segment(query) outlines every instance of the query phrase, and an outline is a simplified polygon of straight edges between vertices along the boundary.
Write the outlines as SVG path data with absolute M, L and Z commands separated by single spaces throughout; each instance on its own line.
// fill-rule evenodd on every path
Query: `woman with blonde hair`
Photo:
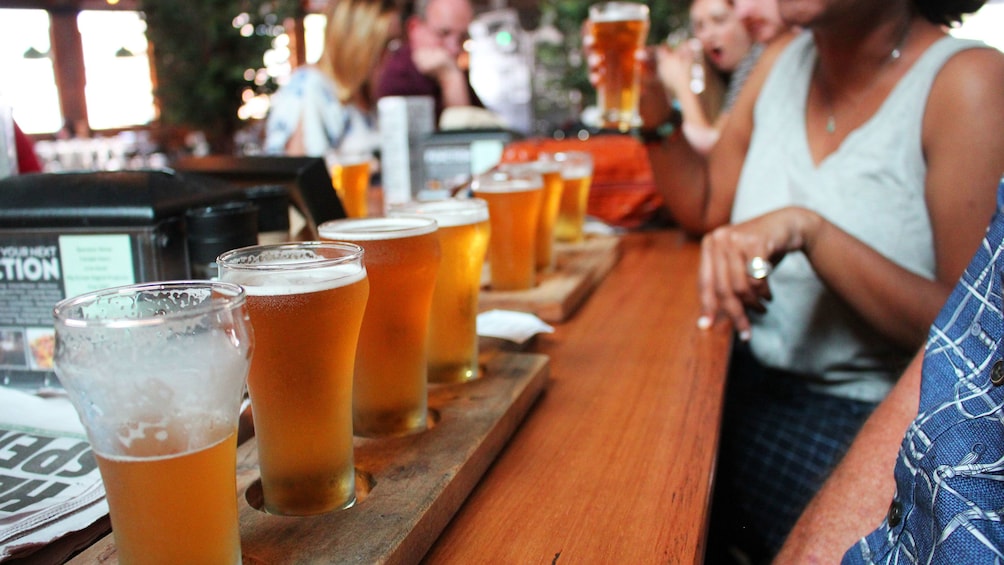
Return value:
M 326 24 L 324 50 L 317 64 L 298 67 L 290 76 L 288 81 L 273 97 L 266 127 L 265 152 L 273 154 L 321 156 L 350 144 L 356 149 L 374 149 L 378 143 L 373 82 L 380 68 L 389 43 L 400 38 L 401 28 L 399 8 L 393 0 L 331 0 L 325 10 Z

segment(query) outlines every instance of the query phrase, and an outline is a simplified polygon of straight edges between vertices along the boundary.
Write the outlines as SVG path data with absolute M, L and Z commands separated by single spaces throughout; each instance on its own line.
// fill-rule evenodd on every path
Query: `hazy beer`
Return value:
M 233 565 L 241 563 L 235 466 L 237 420 L 254 341 L 243 291 L 238 285 L 201 280 L 126 286 L 92 292 L 60 302 L 54 309 L 56 340 L 55 368 L 85 427 L 105 486 L 118 557 L 121 563 L 211 563 Z
M 630 2 L 606 2 L 592 5 L 589 12 L 590 34 L 593 42 L 591 49 L 602 57 L 602 73 L 598 86 L 598 102 L 604 126 L 626 131 L 640 124 L 638 109 L 640 86 L 640 64 L 636 54 L 644 45 L 649 29 L 649 13 L 647 5 Z
M 244 248 L 226 253 L 218 259 L 223 280 L 237 282 L 246 288 L 248 305 L 258 344 L 253 358 L 248 383 L 257 442 L 265 509 L 270 513 L 285 515 L 310 515 L 351 506 L 356 499 L 352 433 L 352 391 L 355 351 L 369 290 L 362 249 L 352 244 L 306 242 Z
M 95 455 L 102 476 L 109 505 L 113 510 L 113 525 L 119 563 L 206 563 L 237 564 L 241 559 L 239 532 L 234 526 L 238 521 L 235 477 L 236 435 L 233 433 L 210 447 L 177 455 L 135 457 Z
M 490 231 L 487 203 L 478 198 L 452 199 L 396 205 L 390 209 L 390 215 L 420 215 L 434 218 L 438 224 L 438 234 L 442 257 L 437 276 L 430 317 L 428 343 L 428 378 L 431 383 L 453 383 L 469 381 L 478 377 L 478 340 L 476 328 L 480 282 Z
M 593 169 L 593 162 L 591 154 L 586 152 L 569 151 L 552 154 L 547 157 L 559 163 L 561 167 L 561 174 L 564 185 L 555 228 L 555 236 L 558 241 L 567 242 L 581 242 L 584 238 L 583 228 L 587 212 Z
M 489 258 L 490 283 L 492 290 L 525 290 L 534 287 L 536 282 L 536 236 L 543 193 L 543 180 L 539 174 L 527 172 L 511 172 L 495 171 L 476 176 L 472 182 L 472 189 L 475 195 L 488 202 L 491 231 L 488 254 Z
M 393 218 L 376 218 L 337 220 L 323 223 L 319 228 L 320 237 L 328 240 L 351 241 L 365 249 L 365 261 L 370 283 L 370 296 L 363 319 L 357 351 L 353 397 L 353 421 L 355 435 L 374 437 L 398 435 L 420 432 L 427 428 L 427 362 L 426 345 L 431 304 L 440 260 L 440 250 L 435 219 L 420 217 Z
M 368 155 L 349 155 L 334 157 L 334 163 L 331 167 L 332 184 L 349 218 L 366 217 L 368 213 L 368 197 L 370 170 Z
M 535 161 L 523 163 L 508 163 L 500 165 L 499 170 L 504 171 L 524 171 L 541 174 L 543 182 L 543 192 L 537 229 L 535 252 L 535 265 L 538 271 L 548 271 L 554 268 L 555 264 L 554 244 L 555 238 L 555 226 L 561 201 L 563 189 L 563 183 L 560 166 L 552 160 L 539 159 Z

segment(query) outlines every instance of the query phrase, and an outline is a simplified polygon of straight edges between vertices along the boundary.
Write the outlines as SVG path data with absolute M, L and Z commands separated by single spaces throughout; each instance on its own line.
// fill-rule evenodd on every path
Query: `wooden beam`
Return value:
M 81 36 L 77 27 L 77 11 L 61 9 L 50 12 L 51 23 L 50 30 L 51 51 L 61 111 L 65 120 L 74 123 L 87 123 L 88 117 L 85 96 L 86 79 L 83 63 L 83 53 Z

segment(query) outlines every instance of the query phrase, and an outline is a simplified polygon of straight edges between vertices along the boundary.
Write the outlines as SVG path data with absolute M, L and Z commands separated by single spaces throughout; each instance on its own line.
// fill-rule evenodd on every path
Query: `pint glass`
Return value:
M 521 171 L 540 174 L 543 181 L 543 192 L 537 229 L 535 252 L 535 266 L 538 271 L 551 271 L 555 265 L 554 243 L 555 237 L 555 226 L 560 206 L 563 189 L 563 182 L 560 165 L 553 160 L 545 159 L 539 159 L 535 161 L 522 163 L 507 163 L 499 165 L 499 170 L 506 172 L 516 172 Z
M 647 5 L 631 2 L 605 2 L 592 5 L 589 11 L 589 28 L 593 41 L 592 50 L 602 57 L 602 74 L 598 86 L 598 101 L 604 127 L 612 127 L 624 132 L 640 124 L 638 109 L 640 86 L 640 64 L 636 56 L 637 51 L 644 47 L 649 28 L 649 11 Z
M 349 218 L 366 217 L 368 213 L 368 196 L 370 173 L 369 155 L 362 153 L 339 153 L 331 157 L 331 174 L 333 186 Z
M 593 161 L 591 153 L 578 151 L 568 151 L 545 155 L 545 158 L 551 158 L 561 166 L 561 173 L 564 185 L 555 228 L 555 236 L 558 241 L 567 242 L 580 242 L 584 240 L 583 228 L 588 207 L 588 203 L 593 171 Z
M 86 429 L 104 484 L 120 563 L 215 563 L 233 565 L 241 563 L 236 477 L 237 422 L 253 344 L 244 291 L 237 285 L 204 280 L 135 285 L 97 291 L 59 302 L 54 309 L 56 337 L 55 369 Z
M 357 243 L 365 249 L 367 269 L 371 290 L 362 325 L 357 353 L 353 397 L 353 418 L 355 435 L 371 437 L 393 436 L 420 432 L 427 428 L 428 389 L 426 348 L 431 305 L 440 259 L 436 220 L 424 217 L 381 218 L 335 220 L 323 223 L 318 229 L 322 239 Z
M 481 275 L 490 232 L 488 207 L 485 201 L 477 198 L 461 199 L 451 198 L 437 201 L 405 203 L 391 207 L 389 214 L 393 216 L 408 215 L 420 215 L 434 218 L 438 224 L 438 234 L 442 257 L 433 296 L 428 339 L 428 379 L 434 383 L 458 383 L 478 378 L 478 340 L 476 328 Z
M 488 202 L 491 231 L 488 249 L 490 277 L 490 285 L 493 290 L 526 290 L 534 287 L 536 282 L 536 233 L 543 193 L 543 179 L 539 174 L 522 171 L 494 171 L 475 176 L 471 186 L 474 194 Z
M 265 511 L 281 515 L 312 515 L 350 506 L 356 501 L 351 412 L 352 387 L 355 352 L 369 289 L 362 249 L 355 245 L 317 242 L 305 242 L 240 248 L 226 253 L 217 258 L 222 279 L 244 285 L 257 342 L 248 382 L 258 452 Z

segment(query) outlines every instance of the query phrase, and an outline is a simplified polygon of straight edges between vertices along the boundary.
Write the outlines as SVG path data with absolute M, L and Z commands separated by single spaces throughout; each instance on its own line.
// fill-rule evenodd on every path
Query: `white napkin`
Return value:
M 538 333 L 553 333 L 554 328 L 533 314 L 521 312 L 504 310 L 490 310 L 477 315 L 477 332 L 479 336 L 500 338 L 520 344 L 524 343 Z

